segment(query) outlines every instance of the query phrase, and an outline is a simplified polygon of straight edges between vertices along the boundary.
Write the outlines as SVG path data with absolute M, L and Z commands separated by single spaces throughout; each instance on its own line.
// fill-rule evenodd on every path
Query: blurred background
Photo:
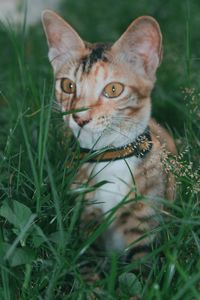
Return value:
M 194 87 L 198 85 L 200 74 L 199 70 L 200 64 L 200 34 L 198 29 L 200 26 L 200 2 L 197 0 L 170 0 L 166 2 L 158 0 L 151 1 L 145 0 L 136 1 L 120 0 L 104 0 L 100 1 L 86 0 L 79 1 L 77 0 L 36 0 L 32 1 L 18 0 L 0 0 L 0 17 L 3 22 L 10 31 L 17 30 L 18 39 L 15 43 L 19 53 L 23 47 L 23 59 L 32 72 L 35 72 L 35 78 L 36 82 L 43 81 L 47 73 L 51 72 L 51 68 L 47 61 L 47 46 L 40 20 L 41 11 L 46 8 L 51 9 L 57 12 L 71 24 L 79 33 L 83 39 L 93 42 L 98 41 L 115 41 L 135 18 L 142 15 L 151 15 L 159 22 L 163 36 L 164 50 L 163 62 L 158 71 L 158 80 L 153 93 L 153 115 L 162 123 L 166 123 L 180 132 L 183 130 L 185 108 L 186 103 L 184 94 L 186 88 Z M 14 41 L 8 40 L 8 35 L 5 36 L 5 29 L 3 26 L 0 38 L 1 48 L 1 58 L 0 63 L 1 69 L 0 80 L 1 88 L 5 90 L 5 86 L 10 78 L 12 71 L 10 70 L 17 62 L 15 55 L 12 54 L 13 48 L 10 44 Z

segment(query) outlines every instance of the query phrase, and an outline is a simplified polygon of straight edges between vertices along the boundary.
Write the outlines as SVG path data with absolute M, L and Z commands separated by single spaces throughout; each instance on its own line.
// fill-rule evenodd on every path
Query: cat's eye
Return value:
M 106 96 L 108 98 L 114 98 L 120 96 L 124 89 L 124 85 L 123 84 L 116 82 L 112 82 L 114 83 L 110 83 L 104 88 L 103 92 L 104 96 Z
M 74 94 L 76 90 L 76 86 L 74 82 L 71 80 L 67 78 L 62 78 L 61 83 L 61 87 L 62 91 L 68 94 Z

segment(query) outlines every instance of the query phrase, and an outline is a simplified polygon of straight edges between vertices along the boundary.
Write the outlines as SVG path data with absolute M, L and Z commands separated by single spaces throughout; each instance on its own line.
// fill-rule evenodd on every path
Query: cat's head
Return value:
M 79 140 L 82 147 L 93 147 L 97 149 L 106 146 L 121 146 L 132 141 L 140 134 L 144 131 L 148 124 L 151 110 L 150 98 L 150 94 L 154 84 L 156 70 L 160 63 L 162 55 L 162 38 L 158 23 L 151 17 L 146 16 L 140 17 L 133 22 L 119 39 L 113 44 L 91 44 L 83 41 L 74 29 L 60 17 L 52 11 L 44 11 L 42 19 L 49 47 L 49 58 L 54 70 L 56 85 L 56 96 L 63 112 L 71 110 L 76 111 L 64 117 L 65 121 L 68 123 L 74 134 Z M 85 110 L 79 111 L 84 108 Z

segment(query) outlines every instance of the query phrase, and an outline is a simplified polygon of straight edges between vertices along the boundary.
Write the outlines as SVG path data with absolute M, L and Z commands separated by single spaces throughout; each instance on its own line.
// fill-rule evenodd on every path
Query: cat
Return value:
M 97 201 L 92 205 L 87 205 L 83 214 L 82 221 L 100 220 L 102 216 L 121 203 L 122 199 L 131 191 L 128 198 L 130 201 L 116 210 L 114 220 L 103 236 L 105 248 L 109 251 L 122 251 L 131 245 L 127 258 L 132 261 L 140 258 L 149 252 L 157 236 L 154 230 L 159 224 L 159 212 L 164 207 L 159 199 L 174 200 L 175 190 L 175 182 L 172 174 L 165 173 L 162 164 L 162 153 L 165 149 L 175 155 L 176 149 L 174 141 L 167 131 L 156 123 L 151 117 L 151 102 L 150 97 L 156 78 L 156 71 L 162 59 L 162 35 L 157 21 L 149 16 L 142 16 L 133 21 L 128 28 L 117 41 L 112 44 L 106 43 L 92 43 L 84 42 L 73 28 L 54 12 L 47 10 L 42 15 L 43 24 L 49 48 L 49 59 L 54 70 L 56 95 L 57 100 L 63 112 L 72 111 L 74 112 L 64 116 L 64 121 L 71 129 L 80 146 L 80 153 L 81 159 L 90 154 L 90 159 L 82 166 L 77 178 L 80 182 L 87 181 L 92 171 L 93 176 L 91 185 L 102 181 L 109 181 L 103 186 L 98 188 L 86 201 Z M 140 194 L 144 197 L 135 197 Z M 83 107 L 88 109 L 80 111 Z

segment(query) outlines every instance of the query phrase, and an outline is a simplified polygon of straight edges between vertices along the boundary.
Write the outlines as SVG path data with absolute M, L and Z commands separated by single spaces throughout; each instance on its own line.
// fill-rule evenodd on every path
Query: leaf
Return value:
M 44 242 L 44 240 L 40 235 L 39 236 L 35 230 L 32 232 L 32 241 L 35 248 L 39 248 Z
M 69 195 L 78 194 L 78 195 L 80 194 L 92 192 L 106 184 L 111 183 L 113 182 L 111 182 L 106 180 L 102 180 L 104 181 L 101 181 L 97 183 L 92 186 L 88 186 L 84 184 L 84 185 L 78 188 L 72 189 L 74 190 L 69 190 L 68 193 Z
M 60 231 L 58 231 L 51 233 L 49 236 L 49 240 L 59 245 L 60 241 Z M 67 235 L 66 231 L 65 233 L 64 231 L 63 233 L 65 237 L 66 240 Z
M 0 288 L 0 299 L 3 299 L 4 295 L 4 291 L 3 288 Z
M 114 182 L 111 181 L 103 180 L 93 185 L 92 187 L 96 188 L 94 189 L 101 187 L 106 184 L 111 183 L 111 184 Z
M 30 217 L 32 214 L 31 210 L 28 207 L 21 203 L 15 200 L 11 200 L 13 201 L 5 201 L 1 207 L 0 208 L 0 216 L 4 217 L 9 223 L 13 224 L 16 228 L 21 229 L 23 228 L 30 218 Z
M 60 112 L 60 113 L 62 116 L 65 115 L 74 114 L 74 113 L 86 111 L 90 109 L 91 108 L 81 107 L 83 108 L 76 109 L 72 109 L 68 111 L 64 112 Z
M 29 248 L 27 247 L 23 247 L 25 248 L 16 248 L 12 256 L 9 257 L 8 261 L 10 266 L 13 267 L 21 265 L 30 263 L 35 259 L 35 255 L 33 251 Z M 1 248 L 1 257 L 4 257 L 9 250 L 12 245 L 7 243 L 2 243 Z
M 9 260 L 10 264 L 12 267 L 21 265 L 31 263 L 35 258 L 34 252 L 30 249 L 26 247 L 22 248 L 24 249 L 17 248 L 14 253 L 14 254 Z
M 136 296 L 140 294 L 142 290 L 142 286 L 136 275 L 133 273 L 125 273 L 120 276 L 119 277 L 119 284 L 121 292 L 126 295 L 131 296 Z

